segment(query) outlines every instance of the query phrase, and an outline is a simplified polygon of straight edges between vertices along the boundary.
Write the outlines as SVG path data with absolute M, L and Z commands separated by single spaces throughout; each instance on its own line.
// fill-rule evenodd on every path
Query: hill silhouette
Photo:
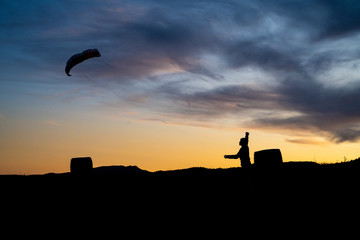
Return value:
M 93 174 L 99 175 L 99 174 L 103 175 L 116 174 L 136 174 L 134 175 L 140 174 L 144 174 L 149 173 L 148 171 L 144 170 L 141 169 L 136 166 L 101 166 L 103 167 L 98 167 L 93 169 Z
M 333 164 L 319 164 L 312 162 L 286 162 L 280 169 L 257 169 L 252 165 L 249 170 L 249 177 L 245 177 L 243 168 L 209 169 L 200 167 L 177 170 L 149 172 L 134 166 L 107 166 L 94 168 L 90 176 L 74 176 L 68 173 L 21 176 L 17 175 L 1 176 L 3 205 L 7 206 L 3 214 L 6 218 L 15 220 L 29 216 L 40 216 L 43 221 L 63 221 L 75 224 L 80 221 L 86 222 L 104 219 L 112 219 L 122 226 L 135 225 L 150 227 L 174 228 L 200 225 L 209 228 L 222 226 L 235 227 L 250 225 L 254 227 L 270 223 L 283 226 L 290 223 L 327 224 L 340 219 L 356 219 L 360 212 L 358 189 L 360 182 L 360 158 L 349 162 Z

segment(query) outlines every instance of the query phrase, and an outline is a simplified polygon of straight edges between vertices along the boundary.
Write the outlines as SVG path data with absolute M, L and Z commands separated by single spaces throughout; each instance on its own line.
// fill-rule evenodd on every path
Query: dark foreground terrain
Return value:
M 94 168 L 91 175 L 75 176 L 68 173 L 25 176 L 0 176 L 1 186 L 2 217 L 10 225 L 22 224 L 41 227 L 48 225 L 55 226 L 62 224 L 68 226 L 88 226 L 86 231 L 90 231 L 93 225 L 115 226 L 120 231 L 132 229 L 135 233 L 139 232 L 170 231 L 178 233 L 199 228 L 208 233 L 218 231 L 242 231 L 250 227 L 261 231 L 264 226 L 270 226 L 274 229 L 294 226 L 327 227 L 359 223 L 360 209 L 360 159 L 344 163 L 324 165 L 309 162 L 284 163 L 280 169 L 257 169 L 253 166 L 246 172 L 242 168 L 218 169 L 194 168 L 172 171 L 148 172 L 133 166 L 126 167 L 116 166 Z

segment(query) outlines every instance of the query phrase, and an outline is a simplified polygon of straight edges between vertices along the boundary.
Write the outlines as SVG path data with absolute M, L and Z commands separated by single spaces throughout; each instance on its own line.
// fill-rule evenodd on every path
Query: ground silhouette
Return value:
M 249 189 L 248 182 L 243 178 L 244 168 L 219 169 L 193 168 L 179 170 L 150 172 L 134 166 L 110 166 L 94 168 L 91 175 L 77 176 L 68 173 L 22 176 L 18 175 L 0 176 L 2 186 L 2 202 L 5 207 L 2 214 L 5 218 L 16 220 L 32 216 L 39 217 L 47 223 L 54 221 L 65 222 L 70 225 L 81 222 L 102 221 L 106 219 L 112 219 L 120 226 L 162 227 L 179 231 L 200 225 L 210 229 L 220 227 L 245 228 L 243 223 L 257 227 L 271 223 L 277 225 L 300 223 L 315 224 L 329 224 L 340 219 L 356 219 L 360 213 L 360 198 L 357 191 L 360 181 L 360 158 L 349 162 L 334 164 L 319 164 L 311 162 L 285 162 L 279 169 L 258 169 L 252 164 L 247 170 L 253 185 L 253 191 Z

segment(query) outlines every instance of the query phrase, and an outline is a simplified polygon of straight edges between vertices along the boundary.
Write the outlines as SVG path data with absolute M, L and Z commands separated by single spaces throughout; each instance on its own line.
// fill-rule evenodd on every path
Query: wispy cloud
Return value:
M 54 126 L 57 127 L 62 126 L 62 124 L 56 121 L 52 120 L 45 120 L 47 121 L 43 121 L 43 124 L 50 126 Z
M 302 144 L 315 145 L 324 146 L 329 144 L 326 142 L 315 139 L 314 139 L 310 137 L 311 138 L 298 138 L 286 139 L 286 141 L 291 143 L 298 144 Z
M 206 121 L 212 121 L 211 125 L 219 123 L 298 131 L 305 131 L 315 134 L 322 134 L 334 142 L 355 141 L 360 140 L 360 85 L 358 71 L 360 60 L 360 48 L 358 44 L 360 29 L 360 4 L 355 1 L 326 1 L 322 0 L 300 1 L 211 1 L 126 1 L 122 2 L 104 1 L 48 1 L 44 2 L 6 2 L 0 13 L 3 17 L 0 21 L 3 34 L 0 54 L 8 57 L 0 62 L 8 70 L 3 73 L 5 79 L 25 79 L 34 80 L 37 72 L 53 77 L 45 78 L 47 82 L 60 79 L 66 59 L 73 54 L 88 48 L 97 47 L 103 55 L 100 59 L 75 67 L 72 80 L 65 79 L 63 84 L 71 84 L 71 80 L 79 84 L 97 84 L 113 98 L 102 102 L 109 105 L 118 103 L 129 111 L 144 111 L 150 115 L 142 119 L 170 122 L 182 122 L 196 125 Z M 238 78 L 249 69 L 253 72 L 261 72 L 267 79 Z M 68 94 L 76 94 L 76 90 L 49 95 L 48 99 Z M 303 140 L 288 138 L 293 142 L 299 143 Z M 152 116 L 168 116 L 168 120 Z M 19 67 L 23 73 L 16 72 Z

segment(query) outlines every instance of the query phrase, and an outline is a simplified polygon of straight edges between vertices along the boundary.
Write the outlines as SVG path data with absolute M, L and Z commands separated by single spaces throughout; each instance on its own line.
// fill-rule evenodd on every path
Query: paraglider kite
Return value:
M 69 73 L 72 68 L 76 65 L 90 58 L 96 57 L 100 57 L 101 55 L 98 49 L 89 49 L 87 50 L 86 50 L 81 53 L 76 54 L 71 57 L 70 58 L 67 62 L 65 69 L 66 74 L 69 76 L 71 76 Z

